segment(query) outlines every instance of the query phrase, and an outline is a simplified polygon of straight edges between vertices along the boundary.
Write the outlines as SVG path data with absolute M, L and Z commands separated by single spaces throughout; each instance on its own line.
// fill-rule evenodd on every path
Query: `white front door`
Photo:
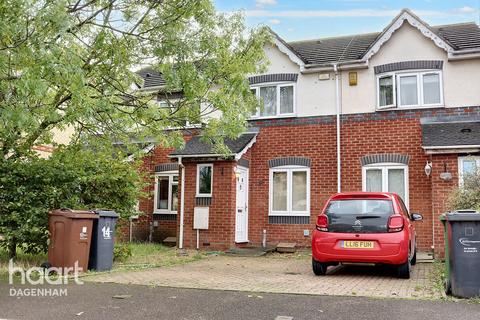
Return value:
M 247 168 L 237 167 L 237 177 L 236 186 L 237 190 L 236 199 L 236 216 L 235 239 L 235 243 L 243 243 L 248 242 L 248 173 L 249 173 Z

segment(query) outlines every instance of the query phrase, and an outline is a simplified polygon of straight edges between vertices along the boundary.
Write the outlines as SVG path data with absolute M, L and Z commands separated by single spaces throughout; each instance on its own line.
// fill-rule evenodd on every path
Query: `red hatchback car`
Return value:
M 316 229 L 313 234 L 312 241 L 312 264 L 314 275 L 325 275 L 328 266 L 343 263 L 354 263 L 387 264 L 396 266 L 399 277 L 409 279 L 412 265 L 416 264 L 416 234 L 412 221 L 423 220 L 422 215 L 414 213 L 410 214 L 401 198 L 396 193 L 376 192 L 355 192 L 353 193 L 339 193 L 329 198 L 317 220 Z

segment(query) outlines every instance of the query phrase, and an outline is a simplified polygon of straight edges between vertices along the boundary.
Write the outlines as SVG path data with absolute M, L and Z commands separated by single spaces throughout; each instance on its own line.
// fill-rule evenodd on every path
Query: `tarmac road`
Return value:
M 196 319 L 200 320 L 221 319 L 269 319 L 273 320 L 308 319 L 346 319 L 365 320 L 388 319 L 423 320 L 438 319 L 445 320 L 449 319 L 476 320 L 480 319 L 480 304 L 461 302 L 374 299 L 355 297 L 342 297 L 278 294 L 268 294 L 241 292 L 185 289 L 128 285 L 84 283 L 84 285 L 50 286 L 29 286 L 37 288 L 67 289 L 67 296 L 47 297 L 12 297 L 9 293 L 15 293 L 8 284 L 0 284 L 0 319 L 33 319 L 37 320 L 72 319 L 130 319 Z

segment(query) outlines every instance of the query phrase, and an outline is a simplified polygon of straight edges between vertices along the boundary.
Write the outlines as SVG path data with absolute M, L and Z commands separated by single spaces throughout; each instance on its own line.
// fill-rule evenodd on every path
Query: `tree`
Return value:
M 215 142 L 219 151 L 225 150 L 221 139 L 235 137 L 245 128 L 247 116 L 256 108 L 256 100 L 250 91 L 247 76 L 262 71 L 264 56 L 263 47 L 269 33 L 261 27 L 247 32 L 240 14 L 218 14 L 209 0 L 4 0 L 0 4 L 0 233 L 4 233 L 12 255 L 17 244 L 26 243 L 28 250 L 40 250 L 44 244 L 48 209 L 63 206 L 80 207 L 101 206 L 127 208 L 136 192 L 136 178 L 130 170 L 127 175 L 117 176 L 113 167 L 123 165 L 111 155 L 97 150 L 111 150 L 112 140 L 135 149 L 143 138 L 153 139 L 160 145 L 177 146 L 183 143 L 182 132 L 164 129 L 180 126 L 186 122 L 199 123 L 210 113 L 220 112 L 223 116 L 203 124 L 205 138 Z M 142 81 L 134 71 L 146 63 L 162 74 L 165 81 L 164 93 L 182 91 L 185 97 L 168 108 L 158 108 L 153 94 L 140 94 L 132 89 Z M 51 131 L 74 128 L 70 151 L 77 159 L 62 151 L 50 160 L 37 159 L 32 149 L 35 145 L 54 144 Z M 130 187 L 119 190 L 125 194 L 114 193 L 112 185 L 121 186 L 126 181 Z M 97 151 L 96 155 L 83 152 L 85 146 Z M 100 158 L 100 172 L 96 166 Z
M 463 185 L 455 189 L 451 194 L 449 198 L 449 205 L 451 209 L 455 210 L 459 210 L 472 209 L 480 211 L 480 170 L 475 171 L 475 172 L 465 175 L 463 179 Z
M 162 1 L 142 0 L 5 0 L 0 3 L 0 159 L 19 158 L 31 152 L 34 145 L 52 142 L 52 129 L 61 129 L 71 125 L 75 130 L 74 141 L 95 137 L 90 143 L 109 143 L 113 140 L 128 143 L 132 136 L 153 138 L 161 144 L 183 144 L 179 131 L 164 132 L 166 127 L 177 127 L 186 121 L 198 123 L 202 115 L 220 111 L 223 117 L 205 123 L 204 134 L 219 143 L 218 137 L 235 137 L 243 130 L 247 116 L 255 109 L 255 100 L 249 89 L 247 75 L 260 71 L 264 57 L 263 45 L 267 38 L 267 31 L 262 28 L 246 32 L 241 15 L 235 14 L 218 14 L 210 0 L 166 0 Z M 141 81 L 133 70 L 147 63 L 163 74 L 166 92 L 183 90 L 184 98 L 171 108 L 160 108 L 152 101 L 153 95 L 132 94 L 132 85 Z
M 15 257 L 16 249 L 19 244 L 25 252 L 40 252 L 46 249 L 48 235 L 48 211 L 54 208 L 70 208 L 81 209 L 104 208 L 112 209 L 119 213 L 124 218 L 136 213 L 135 208 L 136 201 L 142 196 L 143 178 L 136 163 L 128 163 L 119 158 L 112 158 L 111 153 L 85 150 L 78 148 L 63 148 L 56 151 L 53 156 L 48 159 L 33 157 L 19 161 L 6 160 L 0 162 L 0 233 L 4 235 L 5 239 L 0 245 L 8 249 L 10 257 Z

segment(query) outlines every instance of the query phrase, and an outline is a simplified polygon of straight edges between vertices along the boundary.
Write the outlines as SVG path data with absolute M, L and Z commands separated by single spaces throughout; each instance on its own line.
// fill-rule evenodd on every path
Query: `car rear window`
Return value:
M 382 232 L 388 232 L 387 226 L 389 217 L 394 213 L 391 200 L 373 199 L 350 199 L 346 200 L 335 200 L 330 202 L 325 213 L 329 219 L 328 229 L 331 232 L 373 233 Z

